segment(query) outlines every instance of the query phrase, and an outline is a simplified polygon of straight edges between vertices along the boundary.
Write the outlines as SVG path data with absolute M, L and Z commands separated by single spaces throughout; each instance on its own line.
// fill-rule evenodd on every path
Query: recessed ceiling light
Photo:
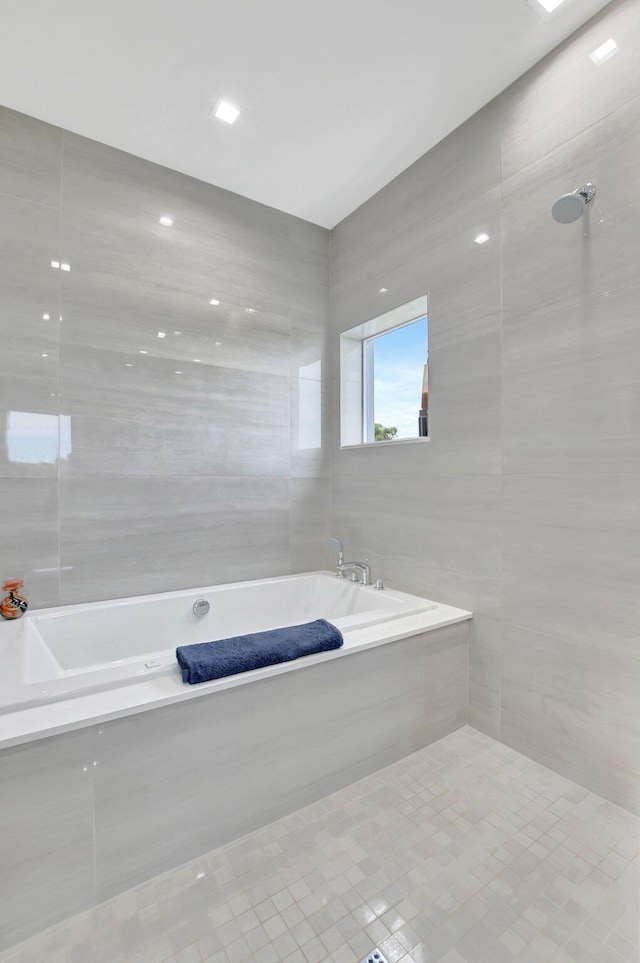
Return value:
M 240 112 L 238 108 L 229 102 L 220 99 L 215 106 L 214 111 L 215 117 L 230 124 L 234 123 L 238 117 Z
M 255 313 L 255 309 L 254 309 L 250 307 L 246 307 L 245 310 L 246 313 Z
M 617 43 L 611 38 L 610 38 L 593 51 L 589 58 L 597 65 L 599 65 L 614 56 L 619 50 Z
M 193 359 L 193 362 L 196 363 L 201 363 L 201 359 Z
M 159 224 L 166 227 L 171 227 L 174 223 L 174 219 L 170 216 L 164 215 L 159 218 Z
M 42 319 L 46 321 L 50 320 L 50 315 L 48 314 L 43 314 Z
M 51 267 L 55 269 L 59 269 L 60 267 L 60 262 L 56 260 L 52 260 L 51 263 Z
M 69 272 L 70 270 L 70 265 L 64 262 L 60 264 L 60 269 L 63 271 Z
M 166 333 L 161 331 L 159 331 L 157 335 L 158 338 L 163 339 L 166 337 Z
M 487 242 L 490 238 L 488 234 L 484 232 L 480 232 L 474 239 L 475 243 L 479 244 L 483 244 Z
M 177 375 L 181 375 L 182 373 L 182 371 L 180 370 L 176 370 L 175 373 Z
M 148 353 L 146 350 L 141 350 L 143 349 L 139 350 L 139 353 L 145 355 Z
M 551 13 L 559 7 L 565 0 L 537 0 L 537 2 L 547 13 Z
M 220 305 L 221 302 L 218 300 L 214 298 L 209 301 L 209 304 L 213 306 L 217 306 Z
M 386 287 L 382 287 L 379 291 L 378 293 L 382 294 L 383 293 L 388 293 L 388 289 Z
M 131 367 L 134 365 L 131 363 L 126 363 L 126 366 Z
M 41 357 L 43 358 L 47 358 L 48 356 L 48 354 L 46 353 L 42 353 Z
M 218 347 L 222 345 L 222 343 L 217 341 L 215 343 L 216 348 L 217 347 Z

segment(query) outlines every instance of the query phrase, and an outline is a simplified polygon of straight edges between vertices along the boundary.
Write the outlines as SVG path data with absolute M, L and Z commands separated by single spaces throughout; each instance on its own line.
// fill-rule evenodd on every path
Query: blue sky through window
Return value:
M 388 427 L 394 426 L 398 428 L 397 438 L 414 438 L 418 436 L 418 417 L 421 401 L 424 365 L 428 358 L 428 319 L 425 317 L 380 336 L 373 341 L 374 359 L 374 421 Z

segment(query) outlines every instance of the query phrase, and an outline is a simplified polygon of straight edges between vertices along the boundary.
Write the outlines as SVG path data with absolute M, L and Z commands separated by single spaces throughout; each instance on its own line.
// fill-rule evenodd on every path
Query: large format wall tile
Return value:
M 59 599 L 59 571 L 58 492 L 56 480 L 47 478 L 0 478 L 0 537 L 2 568 L 1 578 L 22 578 L 25 583 L 24 593 L 32 608 L 57 604 Z
M 468 721 L 468 623 L 460 623 L 436 631 L 431 639 L 428 634 L 415 640 L 417 645 L 426 645 L 423 662 L 424 688 L 422 699 L 424 718 L 423 742 L 427 744 L 461 727 Z
M 63 242 L 66 256 L 78 271 L 97 282 L 103 277 L 119 278 L 122 286 L 143 282 L 170 301 L 184 295 L 206 305 L 211 297 L 272 312 L 289 301 L 291 276 L 290 256 L 291 248 L 286 215 L 124 153 L 65 134 L 63 207 Z M 157 223 L 161 214 L 171 214 L 175 226 L 166 229 Z
M 291 328 L 291 378 L 305 378 L 322 379 L 326 382 L 329 376 L 330 350 L 329 321 L 330 299 L 328 284 L 304 281 L 293 278 L 292 287 Z
M 638 95 L 636 54 L 640 40 L 640 10 L 635 0 L 618 0 L 607 7 L 515 83 L 502 96 L 503 110 L 502 164 L 504 177 L 508 177 L 575 137 L 596 122 Z M 590 59 L 590 54 L 611 36 L 618 42 L 620 49 L 616 56 L 598 67 Z M 567 191 L 578 185 L 571 184 Z
M 111 348 L 115 334 L 118 346 L 136 352 L 141 348 L 163 355 L 170 348 L 184 353 L 201 345 L 211 353 L 219 341 L 227 351 L 236 351 L 260 330 L 268 337 L 288 339 L 290 334 L 290 276 L 280 277 L 281 265 L 275 266 L 272 279 L 267 269 L 259 270 L 259 256 L 238 258 L 244 264 L 236 270 L 251 280 L 242 291 L 239 279 L 233 289 L 221 279 L 228 277 L 229 268 L 226 262 L 235 255 L 233 250 L 222 253 L 215 246 L 216 238 L 204 240 L 197 261 L 191 249 L 195 242 L 191 237 L 185 251 L 179 252 L 173 238 L 189 229 L 184 225 L 165 228 L 171 240 L 156 236 L 158 224 L 140 226 L 138 233 L 128 236 L 126 219 L 104 226 L 96 215 L 67 215 L 63 214 L 63 241 L 65 254 L 72 268 L 64 290 L 63 313 L 69 324 L 69 340 Z M 117 325 L 110 342 L 105 343 L 105 321 Z M 158 345 L 157 330 L 166 332 L 170 344 Z M 93 322 L 83 334 L 82 322 Z M 210 305 L 210 299 L 220 300 L 220 305 Z M 201 359 L 211 362 L 210 354 Z
M 107 724 L 96 737 L 95 795 L 98 896 L 99 900 L 236 837 L 323 796 L 461 726 L 466 718 L 466 625 L 458 625 L 339 660 Z
M 9 946 L 46 927 L 93 905 L 96 901 L 93 832 L 93 815 L 91 735 L 86 731 L 57 737 L 0 752 L 0 799 L 2 815 L 2 830 L 0 836 L 0 947 Z
M 286 222 L 292 250 L 292 277 L 295 282 L 301 282 L 303 288 L 312 287 L 316 285 L 324 285 L 328 290 L 331 253 L 331 236 L 330 232 L 312 223 L 293 217 L 287 217 Z
M 52 268 L 50 261 L 58 257 L 60 222 L 59 211 L 0 193 L 0 248 L 3 253 L 0 265 L 0 476 L 57 476 L 58 448 L 58 383 L 59 297 L 60 271 Z M 5 115 L 0 110 L 0 122 Z
M 302 477 L 315 478 L 329 478 L 331 473 L 331 397 L 322 380 L 310 378 L 292 378 L 290 383 L 291 391 L 291 429 L 290 433 L 291 453 L 290 469 L 292 478 Z
M 0 194 L 0 244 L 3 254 L 0 264 L 0 328 L 3 346 L 0 359 L 4 400 L 10 401 L 9 388 L 4 380 L 11 377 L 13 367 L 21 354 L 27 359 L 45 350 L 58 341 L 59 323 L 59 289 L 61 272 L 52 268 L 51 262 L 59 257 L 60 214 L 58 210 L 39 206 L 24 200 Z M 6 353 L 8 346 L 12 352 L 11 356 Z
M 328 479 L 330 464 L 327 386 L 329 382 L 327 333 L 330 237 L 326 230 L 231 193 L 8 110 L 0 109 L 0 342 L 0 504 L 4 510 L 2 576 L 24 576 L 32 607 L 60 601 L 59 581 L 65 601 L 80 601 L 289 572 L 294 544 L 295 566 L 324 557 L 315 542 L 327 531 L 328 498 L 291 500 L 289 478 Z M 173 228 L 158 224 L 160 215 L 174 217 Z M 50 480 L 50 485 L 33 486 L 30 477 Z M 52 267 L 51 261 L 69 265 L 69 271 Z
M 82 276 L 65 289 L 63 302 L 64 310 L 63 342 L 67 345 L 77 345 L 124 353 L 131 364 L 139 361 L 141 352 L 165 360 L 174 360 L 178 369 L 184 364 L 200 363 L 290 376 L 290 322 L 288 310 L 283 306 L 283 313 L 270 313 L 255 308 L 250 314 L 242 304 L 230 303 L 216 307 L 201 298 L 196 299 L 178 294 L 169 298 L 156 290 L 138 282 L 124 284 L 115 276 L 97 281 Z M 157 338 L 160 331 L 166 338 Z
M 640 686 L 640 660 L 625 658 L 507 624 L 503 629 L 502 658 L 501 737 L 509 745 L 635 812 L 640 812 L 640 720 L 637 709 Z
M 501 622 L 476 614 L 470 623 L 469 638 L 469 725 L 495 738 L 500 737 L 500 689 L 501 667 Z
M 2 146 L 0 153 L 0 194 L 6 194 L 42 205 L 58 208 L 60 201 L 60 190 L 62 166 L 62 130 L 20 113 L 4 108 L 0 112 L 0 142 Z
M 61 595 L 63 602 L 126 596 L 278 575 L 289 570 L 289 481 L 282 479 L 251 477 L 131 478 L 87 476 L 61 479 Z
M 427 476 L 400 474 L 370 477 L 357 487 L 351 477 L 336 478 L 334 483 L 332 513 L 335 532 L 346 542 L 374 552 L 437 560 L 442 568 L 492 578 L 498 577 L 500 566 L 500 509 L 501 479 L 494 476 Z
M 639 284 L 640 205 L 632 184 L 640 159 L 640 101 L 635 60 L 640 32 L 640 9 L 634 0 L 616 0 L 493 102 L 337 226 L 332 233 L 332 417 L 334 437 L 331 532 L 344 540 L 350 557 L 368 558 L 376 576 L 387 576 L 394 586 L 474 610 L 469 649 L 469 717 L 472 724 L 495 737 L 521 739 L 520 748 L 539 757 L 533 708 L 519 729 L 517 697 L 512 700 L 501 661 L 503 622 L 551 638 L 550 647 L 572 645 L 593 654 L 640 664 L 638 485 L 640 478 Z M 339 332 L 426 292 L 429 297 L 429 442 L 339 450 Z M 608 689 L 603 682 L 599 712 L 584 718 L 583 752 L 593 736 L 591 766 L 573 765 L 567 746 L 545 756 L 546 763 L 588 783 L 628 806 L 639 780 L 628 741 L 616 756 L 617 775 L 611 773 L 612 750 L 600 739 L 598 718 L 612 710 L 617 674 Z M 560 226 L 550 217 L 553 199 L 589 181 L 596 183 L 598 193 L 582 221 Z M 610 36 L 619 44 L 620 52 L 597 68 L 588 55 Z M 544 739 L 564 745 L 561 713 L 546 717 Z M 559 661 L 548 660 L 549 685 L 573 684 Z M 523 649 L 515 648 L 507 670 L 514 676 Z M 640 709 L 626 701 L 633 727 Z M 473 243 L 480 230 L 490 235 L 487 244 Z
M 468 335 L 438 346 L 437 325 L 430 321 L 429 378 L 429 441 L 425 457 L 425 471 L 445 475 L 460 475 L 499 474 L 502 467 L 501 429 L 502 423 L 501 363 L 502 339 L 497 316 L 477 325 L 477 335 L 467 329 Z
M 386 260 L 400 262 L 401 248 L 408 248 L 433 230 L 434 225 L 446 220 L 448 215 L 467 208 L 500 182 L 500 155 L 499 104 L 494 102 L 466 122 L 340 223 L 332 233 L 332 268 L 337 274 L 333 281 Z
M 326 544 L 330 534 L 329 527 L 330 501 L 331 490 L 330 478 L 292 478 L 290 482 L 291 488 L 291 571 L 296 572 L 312 571 L 331 567 L 333 561 Z
M 504 476 L 504 581 L 503 614 L 506 621 L 619 655 L 640 659 L 640 597 L 637 590 L 640 579 L 640 513 L 638 509 L 639 475 L 584 475 Z
M 130 362 L 130 355 L 66 345 L 61 348 L 60 385 L 62 415 L 70 417 L 71 452 L 60 464 L 62 473 L 77 475 L 271 475 L 286 476 L 289 472 L 289 378 L 281 376 L 211 365 L 176 362 L 172 359 L 138 355 Z
M 637 262 L 640 255 L 640 233 L 638 229 L 640 198 L 629 187 L 629 167 L 640 154 L 640 101 L 638 97 L 505 182 L 503 196 L 503 301 L 506 331 L 514 318 L 544 307 L 563 308 L 572 304 L 585 304 L 618 288 L 637 285 Z M 587 182 L 594 182 L 598 192 L 581 219 L 569 225 L 558 224 L 550 214 L 555 198 Z
M 330 535 L 343 539 L 347 558 L 366 561 L 370 564 L 373 579 L 383 578 L 390 588 L 408 592 L 426 598 L 472 611 L 477 615 L 483 615 L 493 619 L 500 619 L 501 581 L 497 574 L 492 577 L 474 573 L 445 568 L 434 557 L 433 561 L 413 555 L 394 555 L 383 545 L 372 549 L 370 540 L 364 532 L 362 543 L 352 540 L 350 533 L 346 536 L 337 518 L 332 515 Z M 329 553 L 328 567 L 334 570 L 337 560 L 335 553 Z
M 387 243 L 372 257 L 365 242 L 354 245 L 358 260 L 350 267 L 336 259 L 332 263 L 332 326 L 341 331 L 378 315 L 406 301 L 425 294 L 429 295 L 429 314 L 443 331 L 491 314 L 500 309 L 500 248 L 497 242 L 500 228 L 500 190 L 497 181 L 495 186 L 462 205 L 455 205 L 431 218 L 427 209 L 407 234 L 387 238 Z M 492 242 L 480 245 L 473 240 L 481 232 L 488 232 Z M 383 238 L 388 227 L 381 223 L 378 229 Z M 343 228 L 339 225 L 334 233 L 339 234 Z M 388 288 L 387 293 L 380 293 L 381 287 Z
M 567 306 L 525 311 L 505 326 L 503 345 L 504 368 L 503 381 L 504 471 L 510 473 L 623 473 L 640 471 L 640 432 L 637 425 L 640 408 L 640 378 L 637 359 L 640 355 L 640 326 L 637 322 L 640 286 L 610 293 L 585 302 Z

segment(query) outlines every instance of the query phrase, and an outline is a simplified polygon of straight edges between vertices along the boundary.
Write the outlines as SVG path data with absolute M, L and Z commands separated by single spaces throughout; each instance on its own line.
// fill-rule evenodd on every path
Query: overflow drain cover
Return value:
M 360 962 L 363 963 L 388 963 L 388 961 L 384 955 L 379 949 L 375 948 Z

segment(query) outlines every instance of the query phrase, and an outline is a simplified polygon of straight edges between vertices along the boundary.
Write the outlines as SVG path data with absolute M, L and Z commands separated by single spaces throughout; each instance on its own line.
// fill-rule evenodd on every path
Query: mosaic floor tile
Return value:
M 465 728 L 395 764 L 253 834 L 127 892 L 0 955 L 0 963 L 312 963 L 359 963 L 377 949 L 391 963 L 543 963 L 639 963 L 639 820 L 610 803 L 470 728 Z

